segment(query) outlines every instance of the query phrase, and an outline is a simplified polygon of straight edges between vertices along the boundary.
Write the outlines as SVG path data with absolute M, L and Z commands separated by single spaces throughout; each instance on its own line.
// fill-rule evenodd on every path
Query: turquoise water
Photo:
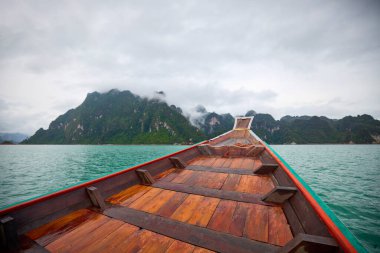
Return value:
M 379 252 L 380 233 L 380 145 L 273 145 L 273 147 L 297 172 L 329 206 L 370 252 Z M 49 192 L 108 174 L 182 149 L 187 146 L 110 146 L 54 145 L 26 146 L 16 145 L 14 146 L 0 146 L 0 206 L 4 206 Z
M 370 252 L 379 252 L 380 248 L 380 145 L 273 145 L 272 147 L 283 157 L 330 208 L 337 216 L 361 242 L 366 249 Z
M 112 173 L 180 150 L 188 146 L 168 145 L 151 145 L 145 146 L 141 145 L 131 146 L 99 145 L 9 145 L 0 147 L 0 207 L 54 191 L 74 185 Z

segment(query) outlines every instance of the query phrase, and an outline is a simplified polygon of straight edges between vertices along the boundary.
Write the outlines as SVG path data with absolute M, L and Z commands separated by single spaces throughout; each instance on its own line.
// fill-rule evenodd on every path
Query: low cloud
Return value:
M 208 110 L 223 113 L 242 114 L 251 109 L 260 112 L 269 112 L 277 118 L 287 114 L 313 114 L 340 117 L 350 114 L 368 113 L 380 119 L 380 84 L 380 5 L 378 0 L 320 2 L 300 1 L 281 2 L 273 1 L 193 1 L 187 2 L 160 1 L 150 2 L 116 1 L 109 3 L 102 1 L 71 1 L 49 2 L 36 0 L 32 2 L 24 1 L 0 1 L 0 95 L 7 104 L 0 103 L 0 131 L 10 130 L 31 133 L 42 127 L 46 127 L 56 117 L 81 103 L 89 91 L 107 92 L 111 89 L 128 90 L 142 96 L 152 97 L 155 91 L 164 91 L 167 96 L 160 98 L 189 112 L 198 104 L 204 105 Z M 337 96 L 344 102 L 330 103 Z

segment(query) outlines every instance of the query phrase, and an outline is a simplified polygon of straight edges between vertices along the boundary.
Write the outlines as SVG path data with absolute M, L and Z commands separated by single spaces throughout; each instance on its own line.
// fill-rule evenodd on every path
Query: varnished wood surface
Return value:
M 28 233 L 27 236 L 45 247 L 49 252 L 153 252 L 214 252 L 209 250 L 185 243 L 127 223 L 87 209 L 82 209 L 65 216 L 57 220 Z M 82 222 L 77 222 L 79 217 Z M 75 221 L 76 225 L 72 226 Z
M 50 251 L 56 252 L 214 252 L 207 249 L 207 241 L 203 238 L 202 245 L 193 242 L 191 238 L 197 238 L 196 233 L 203 233 L 210 242 L 215 244 L 212 249 L 216 251 L 222 251 L 220 245 L 227 247 L 228 243 L 234 242 L 228 248 L 238 247 L 240 239 L 246 245 L 241 247 L 241 252 L 245 252 L 244 247 L 248 245 L 256 245 L 256 250 L 267 243 L 269 247 L 283 246 L 292 239 L 293 235 L 283 210 L 281 206 L 262 202 L 261 197 L 272 190 L 275 185 L 270 175 L 254 175 L 249 173 L 262 165 L 259 158 L 243 157 L 236 158 L 216 156 L 200 156 L 188 162 L 189 169 L 183 169 L 171 168 L 155 176 L 156 183 L 150 186 L 142 185 L 134 185 L 111 196 L 106 199 L 107 203 L 128 210 L 135 210 L 135 213 L 112 217 L 86 209 L 81 209 L 29 232 L 27 236 Z M 133 223 L 134 215 L 147 217 L 153 221 L 158 220 L 173 226 L 178 223 L 188 234 L 182 233 L 179 239 L 169 231 L 156 229 L 154 224 L 147 221 Z M 103 213 L 111 212 L 109 206 Z M 202 169 L 196 170 L 191 170 L 195 167 Z M 244 170 L 248 173 L 237 173 Z

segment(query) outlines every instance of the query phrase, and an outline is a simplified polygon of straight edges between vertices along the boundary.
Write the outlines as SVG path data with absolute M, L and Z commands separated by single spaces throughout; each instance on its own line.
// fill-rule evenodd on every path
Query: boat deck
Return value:
M 156 183 L 150 186 L 140 185 L 132 186 L 108 198 L 107 201 L 113 208 L 117 207 L 136 210 L 143 213 L 165 218 L 164 223 L 170 220 L 187 224 L 190 231 L 195 227 L 205 228 L 210 233 L 221 232 L 235 237 L 239 237 L 262 242 L 278 246 L 283 246 L 293 238 L 290 228 L 281 206 L 260 202 L 260 197 L 273 189 L 274 184 L 270 176 L 253 175 L 252 171 L 262 163 L 259 159 L 242 158 L 205 157 L 201 156 L 190 162 L 186 168 L 182 169 L 172 168 L 156 176 Z M 105 252 L 109 251 L 126 252 L 213 252 L 206 249 L 151 231 L 148 224 L 144 229 L 107 214 L 88 209 L 81 209 L 48 224 L 29 232 L 27 235 L 51 252 Z M 243 193 L 258 197 L 251 201 L 234 201 L 232 197 L 224 196 L 233 193 Z M 252 175 L 239 173 L 245 170 Z M 141 215 L 147 218 L 152 217 Z
M 338 233 L 334 225 L 321 215 L 312 198 L 301 188 L 299 183 L 285 167 L 257 136 L 249 130 L 253 118 L 236 118 L 234 129 L 213 139 L 164 157 L 76 186 L 0 211 L 0 238 L 1 246 L 11 252 L 155 252 L 220 252 L 224 253 L 273 252 L 307 252 L 311 253 L 328 252 L 343 252 L 342 246 L 349 252 L 355 252 Z M 330 232 L 334 230 L 338 237 L 333 237 Z M 338 245 L 336 238 L 343 242 Z

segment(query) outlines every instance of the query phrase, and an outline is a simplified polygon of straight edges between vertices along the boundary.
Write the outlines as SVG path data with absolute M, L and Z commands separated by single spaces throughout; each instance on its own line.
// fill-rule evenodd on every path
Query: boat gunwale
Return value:
M 193 149 L 200 145 L 207 143 L 210 140 L 206 140 L 201 142 L 184 149 L 149 161 L 118 171 L 95 179 L 62 189 L 45 195 L 39 196 L 35 198 L 10 206 L 0 210 L 0 215 L 5 215 L 11 212 L 42 202 L 53 198 L 85 187 L 98 182 L 111 178 L 121 175 L 128 172 L 136 170 L 140 168 L 154 163 L 185 152 Z M 214 138 L 218 138 L 218 136 Z
M 324 208 L 313 195 L 318 196 L 304 181 L 302 182 L 297 178 L 301 177 L 287 164 L 285 160 L 264 141 L 259 137 L 251 130 L 249 130 L 252 135 L 264 146 L 266 151 L 272 156 L 300 191 L 326 226 L 335 239 L 337 239 L 339 245 L 343 248 L 345 252 L 366 252 L 362 245 L 358 241 L 354 235 L 350 232 L 346 226 L 342 223 L 344 227 L 349 234 L 348 235 L 353 238 L 357 242 L 352 243 L 333 220 L 333 218 L 341 222 L 323 201 L 320 199 L 318 200 L 326 206 Z M 328 210 L 334 217 L 330 217 L 327 213 Z M 354 244 L 357 246 L 355 248 Z

